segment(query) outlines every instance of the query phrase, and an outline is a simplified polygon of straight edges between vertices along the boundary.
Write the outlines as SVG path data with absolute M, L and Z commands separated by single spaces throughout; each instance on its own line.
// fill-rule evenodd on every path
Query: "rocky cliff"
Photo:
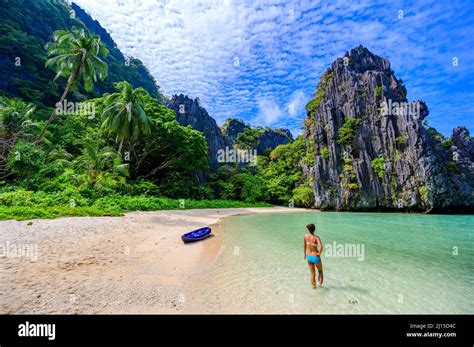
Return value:
M 360 45 L 335 61 L 322 77 L 312 100 L 308 103 L 304 137 L 309 148 L 314 151 L 314 163 L 302 165 L 304 174 L 312 179 L 315 197 L 315 207 L 332 209 L 371 210 L 394 209 L 427 211 L 450 210 L 472 210 L 474 206 L 473 143 L 466 128 L 456 128 L 451 139 L 443 143 L 434 137 L 422 123 L 428 114 L 428 108 L 423 101 L 408 102 L 403 82 L 396 78 L 389 61 L 371 53 Z
M 222 130 L 223 134 L 225 135 L 232 144 L 234 144 L 237 140 L 238 135 L 242 133 L 247 130 L 251 130 L 251 126 L 243 121 L 244 120 L 232 118 L 228 118 L 224 124 L 223 123 Z
M 266 155 L 279 145 L 287 144 L 288 143 L 293 142 L 293 137 L 291 133 L 288 129 L 281 128 L 275 129 L 268 128 L 264 128 L 261 133 L 258 139 L 257 152 L 260 155 Z
M 235 147 L 252 150 L 256 149 L 258 155 L 264 155 L 279 145 L 291 142 L 293 139 L 291 132 L 287 129 L 257 128 L 253 129 L 247 124 L 241 120 L 229 118 L 220 129 L 216 122 L 200 104 L 197 99 L 192 99 L 182 94 L 176 95 L 167 101 L 166 106 L 175 111 L 178 122 L 185 127 L 189 125 L 194 129 L 202 132 L 208 145 L 209 162 L 212 173 L 222 164 L 218 162 L 218 151 L 227 149 L 231 150 Z M 240 166 L 245 166 L 247 163 L 240 163 Z M 203 178 L 202 173 L 199 177 Z
M 289 143 L 293 141 L 293 137 L 291 133 L 288 129 L 274 129 L 267 127 L 257 127 L 253 128 L 248 124 L 239 119 L 228 118 L 222 127 L 222 132 L 232 145 L 242 148 L 252 149 L 256 149 L 258 155 L 267 155 L 277 146 Z
M 218 151 L 221 149 L 225 151 L 226 147 L 231 148 L 232 146 L 231 142 L 222 134 L 221 130 L 214 119 L 208 113 L 204 108 L 199 105 L 199 101 L 196 99 L 192 99 L 187 96 L 182 94 L 178 95 L 174 95 L 171 99 L 167 101 L 166 106 L 175 111 L 178 122 L 185 127 L 189 125 L 194 129 L 202 132 L 208 145 L 209 163 L 212 171 L 216 171 L 219 166 L 218 157 Z

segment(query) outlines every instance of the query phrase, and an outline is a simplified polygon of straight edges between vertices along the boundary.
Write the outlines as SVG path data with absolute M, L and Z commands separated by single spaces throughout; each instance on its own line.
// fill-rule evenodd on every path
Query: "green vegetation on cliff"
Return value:
M 321 102 L 324 98 L 325 96 L 327 87 L 334 75 L 334 73 L 329 71 L 326 71 L 322 76 L 317 86 L 315 94 L 313 94 L 312 99 L 306 106 L 306 110 L 310 115 L 314 115 L 317 111 Z
M 342 127 L 339 128 L 338 133 L 338 138 L 337 143 L 341 145 L 345 145 L 349 146 L 353 144 L 355 139 L 356 135 L 361 123 L 361 119 L 357 118 L 347 118 L 344 123 Z
M 0 93 L 10 97 L 19 97 L 26 101 L 33 102 L 42 107 L 53 107 L 58 100 L 67 82 L 64 78 L 53 81 L 55 73 L 51 70 L 43 68 L 48 54 L 44 44 L 52 40 L 54 31 L 59 30 L 70 30 L 75 26 L 88 32 L 95 29 L 110 53 L 105 60 L 109 70 L 109 77 L 104 81 L 97 84 L 95 90 L 89 92 L 82 87 L 78 88 L 68 97 L 72 100 L 85 100 L 86 98 L 99 96 L 105 92 L 110 92 L 114 90 L 113 83 L 126 80 L 135 87 L 141 86 L 156 98 L 161 98 L 158 88 L 153 78 L 139 59 L 125 57 L 118 49 L 108 33 L 93 21 L 84 11 L 74 4 L 72 8 L 61 0 L 3 0 L 0 10 L 0 73 L 8 78 L 0 80 Z
M 383 176 L 385 172 L 385 159 L 382 157 L 378 157 L 380 158 L 376 158 L 371 161 L 371 165 L 375 172 L 379 178 L 383 178 Z

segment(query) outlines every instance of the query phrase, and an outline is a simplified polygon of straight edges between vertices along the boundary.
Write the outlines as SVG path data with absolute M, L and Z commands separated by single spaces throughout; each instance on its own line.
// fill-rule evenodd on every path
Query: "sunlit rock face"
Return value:
M 218 151 L 221 149 L 225 150 L 226 146 L 231 147 L 230 141 L 222 134 L 221 130 L 214 119 L 208 113 L 204 108 L 199 105 L 199 99 L 192 99 L 187 96 L 182 94 L 178 95 L 174 95 L 167 103 L 166 106 L 175 111 L 178 122 L 185 127 L 189 125 L 194 129 L 202 132 L 208 145 L 209 164 L 210 164 L 211 171 L 216 171 L 219 166 L 218 157 Z
M 473 155 L 473 141 L 465 127 L 454 129 L 452 138 L 442 143 L 433 131 L 427 128 L 423 123 L 428 114 L 428 108 L 423 101 L 408 102 L 403 82 L 395 76 L 389 61 L 373 54 L 363 46 L 359 46 L 334 61 L 323 76 L 312 101 L 308 104 L 304 135 L 306 142 L 315 151 L 314 164 L 303 166 L 303 173 L 312 178 L 315 197 L 315 207 L 320 208 L 347 210 L 373 210 L 394 209 L 427 211 L 472 210 L 474 206 Z
M 166 106 L 175 111 L 178 122 L 185 127 L 189 125 L 194 129 L 202 132 L 208 145 L 209 163 L 211 172 L 215 172 L 221 164 L 227 164 L 234 165 L 231 163 L 225 163 L 219 162 L 219 151 L 233 150 L 237 142 L 238 135 L 242 133 L 247 129 L 252 129 L 248 124 L 238 119 L 228 119 L 221 129 L 216 122 L 200 104 L 198 99 L 192 99 L 187 96 L 182 94 L 176 95 L 166 102 Z M 265 127 L 255 128 L 258 132 L 258 136 L 255 145 L 248 149 L 256 154 L 261 155 L 267 154 L 279 145 L 288 143 L 293 141 L 292 135 L 288 129 L 273 129 Z M 251 163 L 239 162 L 240 167 L 244 166 Z
M 287 144 L 293 141 L 293 137 L 291 133 L 288 129 L 282 128 L 257 127 L 253 129 L 258 134 L 256 138 L 255 149 L 259 155 L 266 155 L 278 146 L 281 145 Z M 252 130 L 250 125 L 239 119 L 228 118 L 222 128 L 224 134 L 233 145 L 238 144 L 238 135 L 247 130 Z

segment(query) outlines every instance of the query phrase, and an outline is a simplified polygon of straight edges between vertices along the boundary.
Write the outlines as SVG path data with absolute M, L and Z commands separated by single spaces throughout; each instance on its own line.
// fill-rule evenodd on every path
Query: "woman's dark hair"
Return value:
M 311 234 L 314 234 L 315 230 L 315 225 L 311 223 L 312 224 L 308 224 L 306 227 Z

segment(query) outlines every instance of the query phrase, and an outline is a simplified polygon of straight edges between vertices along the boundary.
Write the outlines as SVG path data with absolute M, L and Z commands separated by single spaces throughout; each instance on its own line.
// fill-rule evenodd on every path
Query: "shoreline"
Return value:
M 0 221 L 0 246 L 13 245 L 19 250 L 23 247 L 37 248 L 37 261 L 27 253 L 0 257 L 2 277 L 7 280 L 0 282 L 0 314 L 86 314 L 103 313 L 107 314 L 128 313 L 206 313 L 206 307 L 192 306 L 193 284 L 197 284 L 196 276 L 209 270 L 218 260 L 219 253 L 222 248 L 222 239 L 216 227 L 225 217 L 257 213 L 302 212 L 308 209 L 280 207 L 258 207 L 254 208 L 229 208 L 182 210 L 167 210 L 125 213 L 123 217 L 63 217 L 55 219 L 41 219 L 26 221 Z M 181 241 L 181 234 L 204 226 L 213 226 L 213 236 L 201 242 L 185 244 Z

